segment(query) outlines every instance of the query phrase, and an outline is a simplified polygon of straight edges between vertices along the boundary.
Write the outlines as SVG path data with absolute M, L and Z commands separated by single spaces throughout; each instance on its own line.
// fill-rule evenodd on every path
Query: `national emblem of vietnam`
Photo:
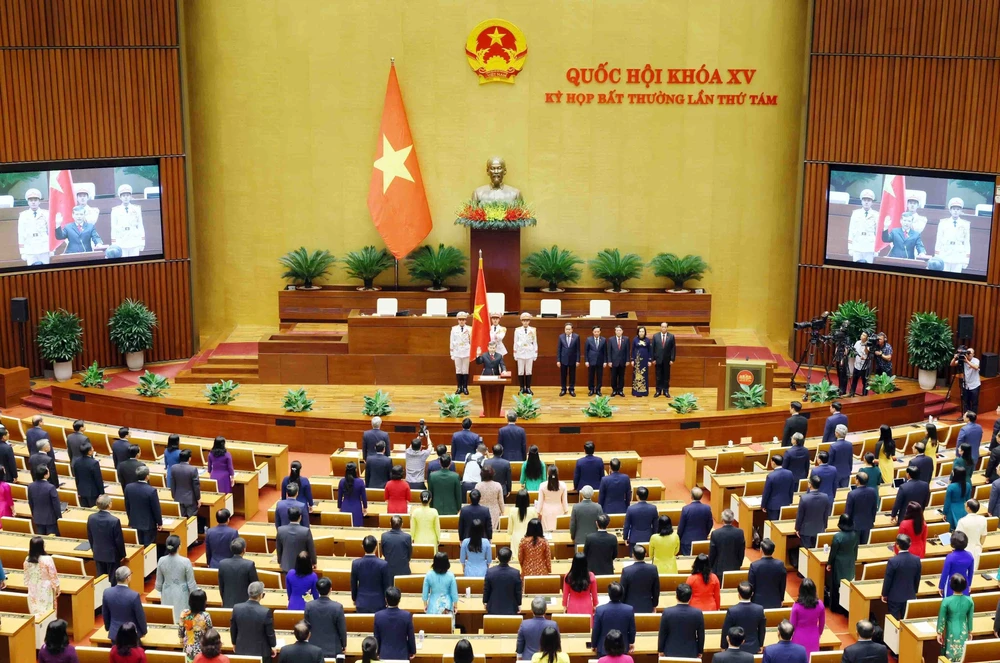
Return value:
M 496 82 L 514 83 L 514 79 L 524 66 L 527 53 L 527 47 L 524 35 L 515 25 L 500 19 L 489 19 L 477 25 L 468 36 L 466 46 L 466 53 L 469 64 L 478 76 L 479 83 Z

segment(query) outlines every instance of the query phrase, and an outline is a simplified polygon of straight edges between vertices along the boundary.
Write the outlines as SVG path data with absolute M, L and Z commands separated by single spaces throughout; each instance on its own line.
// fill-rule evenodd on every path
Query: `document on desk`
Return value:
M 934 634 L 936 631 L 935 626 L 930 622 L 922 621 L 924 622 L 917 622 L 913 624 L 914 628 L 919 632 L 925 634 Z

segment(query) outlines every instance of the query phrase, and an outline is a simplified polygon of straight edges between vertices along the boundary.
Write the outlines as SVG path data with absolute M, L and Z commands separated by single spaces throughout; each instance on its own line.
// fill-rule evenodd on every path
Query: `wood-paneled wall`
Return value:
M 1000 302 L 1000 234 L 994 229 L 986 284 L 825 266 L 827 194 L 830 163 L 948 170 L 992 174 L 1000 173 L 1000 62 L 1000 5 L 990 0 L 815 0 L 810 73 L 797 307 L 797 319 L 807 319 L 846 300 L 863 299 L 878 308 L 879 325 L 895 348 L 894 365 L 897 374 L 915 377 L 916 370 L 908 365 L 905 340 L 906 324 L 914 311 L 935 311 L 955 324 L 958 313 L 975 315 L 975 335 L 972 341 L 978 352 L 1000 350 L 997 312 Z M 797 351 L 804 339 L 796 337 Z
M 87 159 L 156 158 L 160 163 L 164 260 L 0 275 L 0 366 L 14 366 L 20 363 L 18 326 L 9 319 L 9 299 L 21 296 L 29 297 L 30 321 L 26 328 L 28 365 L 34 375 L 45 368 L 33 345 L 35 326 L 44 311 L 62 307 L 80 315 L 84 322 L 84 351 L 74 364 L 77 368 L 96 361 L 102 366 L 123 364 L 123 358 L 108 340 L 107 320 L 114 307 L 125 297 L 142 299 L 158 316 L 159 323 L 147 361 L 186 358 L 193 353 L 190 264 L 186 202 L 186 178 L 182 118 L 177 6 L 174 0 L 0 0 L 0 163 L 24 163 Z

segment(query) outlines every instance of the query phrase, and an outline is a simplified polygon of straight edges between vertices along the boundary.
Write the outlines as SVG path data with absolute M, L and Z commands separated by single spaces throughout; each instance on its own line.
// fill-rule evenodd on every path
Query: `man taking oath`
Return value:
M 669 387 L 671 367 L 676 357 L 676 347 L 674 335 L 668 332 L 668 322 L 661 322 L 659 333 L 653 335 L 652 344 L 652 354 L 651 363 L 655 364 L 656 374 L 656 388 L 654 397 L 664 396 L 670 399 Z
M 575 397 L 575 385 L 576 371 L 580 358 L 580 346 L 579 335 L 573 332 L 572 324 L 567 323 L 564 328 L 564 334 L 560 336 L 557 352 L 557 366 L 560 370 L 561 385 L 560 398 L 567 393 L 567 383 L 570 396 Z
M 585 346 L 585 364 L 588 370 L 588 396 L 601 395 L 604 368 L 607 363 L 607 342 L 601 335 L 601 330 L 600 326 L 593 326 L 592 331 L 592 336 L 587 339 Z
M 488 344 L 488 352 L 482 353 L 480 348 L 477 347 L 477 355 L 476 363 L 484 366 L 482 375 L 489 376 L 499 376 L 507 371 L 502 356 L 497 351 L 497 343 L 491 340 Z
M 468 394 L 468 383 L 471 343 L 471 330 L 466 324 L 468 314 L 464 311 L 459 311 L 456 317 L 458 324 L 451 329 L 450 342 L 450 355 L 455 364 L 457 388 L 455 394 Z

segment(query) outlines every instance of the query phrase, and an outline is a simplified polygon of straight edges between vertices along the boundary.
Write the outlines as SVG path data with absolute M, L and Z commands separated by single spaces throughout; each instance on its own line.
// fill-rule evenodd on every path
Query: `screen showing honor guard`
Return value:
M 978 176 L 959 175 L 935 176 L 879 170 L 840 170 L 831 168 L 828 192 L 828 217 L 826 263 L 887 271 L 899 271 L 951 278 L 985 280 L 989 256 L 995 180 Z
M 58 268 L 102 261 L 126 261 L 162 257 L 160 187 L 158 165 L 150 164 L 55 170 L 24 170 L 0 172 L 0 271 L 27 269 Z

